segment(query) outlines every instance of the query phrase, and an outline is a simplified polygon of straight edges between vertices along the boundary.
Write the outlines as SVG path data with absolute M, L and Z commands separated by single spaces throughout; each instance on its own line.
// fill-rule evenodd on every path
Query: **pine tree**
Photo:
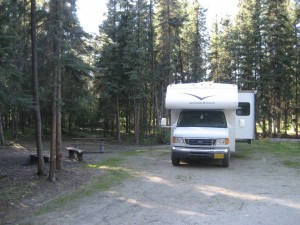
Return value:
M 128 93 L 129 101 L 133 101 L 132 102 L 134 113 L 134 123 L 135 143 L 139 144 L 140 137 L 139 137 L 142 119 L 141 117 L 142 113 L 147 108 L 142 108 L 142 103 L 146 101 L 146 90 L 150 75 L 150 66 L 149 61 L 150 55 L 148 54 L 149 44 L 148 38 L 149 28 L 149 24 L 148 17 L 149 13 L 148 8 L 147 1 L 142 0 L 138 0 L 133 6 L 132 4 L 131 12 L 128 12 L 127 18 L 126 30 L 130 31 L 123 37 L 126 43 L 126 47 L 124 49 L 124 54 L 122 58 L 122 64 L 124 68 L 125 73 L 128 77 L 128 83 L 125 83 L 125 92 Z
M 223 82 L 230 83 L 234 82 L 235 78 L 233 72 L 234 69 L 233 64 L 234 53 L 233 48 L 233 37 L 234 37 L 232 29 L 232 25 L 230 20 L 227 16 L 227 18 L 222 19 L 219 25 L 215 22 L 211 38 L 210 53 L 210 71 L 209 78 L 216 82 Z
M 75 15 L 76 5 L 74 0 L 65 1 L 51 0 L 48 5 L 49 14 L 45 14 L 50 19 L 44 24 L 44 28 L 47 32 L 41 34 L 47 34 L 40 40 L 47 41 L 50 43 L 45 50 L 47 54 L 43 59 L 43 75 L 51 74 L 52 81 L 51 85 L 52 91 L 49 95 L 52 99 L 52 110 L 51 153 L 49 177 L 49 180 L 55 181 L 55 169 L 62 170 L 62 164 L 61 160 L 62 156 L 62 114 L 65 111 L 61 108 L 64 104 L 63 98 L 65 95 L 65 99 L 69 99 L 68 105 L 73 105 L 70 100 L 75 102 L 87 93 L 81 90 L 77 90 L 78 95 L 74 99 L 70 99 L 66 90 L 62 85 L 67 85 L 71 88 L 78 87 L 86 87 L 89 81 L 88 77 L 90 69 L 83 57 L 87 55 L 86 49 L 82 39 L 88 36 L 80 29 L 78 18 L 73 15 Z M 50 85 L 43 84 L 47 87 Z M 71 94 L 77 94 L 75 92 Z
M 20 113 L 23 110 L 30 110 L 32 106 L 32 101 L 27 88 L 25 86 L 26 82 L 29 77 L 30 65 L 27 62 L 29 55 L 29 42 L 30 38 L 29 33 L 30 10 L 27 11 L 29 5 L 22 1 L 13 1 L 3 0 L 0 5 L 0 27 L 1 31 L 0 36 L 0 106 L 1 104 L 0 114 L 10 119 L 12 138 L 18 140 Z M 2 144 L 5 144 L 4 137 L 0 131 L 1 140 Z
M 168 117 L 168 111 L 165 111 L 164 105 L 165 94 L 167 85 L 173 83 L 182 82 L 184 79 L 182 64 L 182 52 L 180 36 L 185 18 L 183 14 L 182 6 L 178 0 L 158 0 L 156 6 L 156 11 L 154 19 L 155 37 L 155 41 L 156 63 L 155 79 L 157 83 L 156 93 L 158 101 L 157 109 L 158 107 L 158 115 Z
M 220 51 L 220 46 L 219 25 L 216 18 L 213 24 L 212 33 L 210 38 L 209 55 L 210 68 L 209 79 L 214 80 L 221 76 L 220 65 L 219 67 Z
M 296 0 L 295 3 L 295 9 L 293 14 L 291 14 L 295 17 L 292 19 L 293 23 L 294 33 L 294 52 L 295 56 L 294 67 L 294 86 L 293 90 L 294 94 L 293 115 L 294 115 L 292 119 L 294 127 L 295 127 L 296 138 L 300 137 L 299 136 L 299 126 L 300 100 L 300 96 L 299 98 L 300 90 L 300 75 L 299 77 L 300 71 L 300 25 L 299 27 L 300 21 L 300 1 Z
M 265 1 L 263 17 L 264 24 L 262 32 L 263 34 L 264 59 L 262 67 L 265 72 L 261 78 L 264 82 L 264 86 L 261 88 L 268 101 L 268 125 L 269 137 L 272 133 L 279 134 L 281 130 L 281 120 L 284 107 L 283 103 L 287 101 L 290 95 L 290 87 L 291 61 L 290 61 L 292 50 L 291 52 L 290 46 L 292 46 L 292 32 L 288 15 L 288 9 L 287 0 Z
M 38 175 L 45 175 L 44 168 L 43 146 L 42 145 L 42 125 L 40 107 L 39 88 L 38 75 L 37 54 L 37 50 L 36 29 L 36 2 L 35 0 L 31 0 L 31 27 L 32 59 L 32 74 L 33 80 L 32 84 L 33 88 L 33 96 L 34 106 L 35 116 L 36 144 L 37 148 L 38 168 Z
M 206 20 L 205 15 L 206 9 L 202 8 L 198 1 L 196 1 L 189 5 L 186 3 L 187 7 L 184 7 L 187 11 L 183 13 L 188 15 L 188 18 L 184 21 L 181 35 L 181 39 L 183 52 L 183 65 L 185 77 L 183 82 L 197 82 L 202 81 L 206 79 L 207 59 L 207 51 L 208 39 L 207 41 L 208 34 L 206 28 Z
M 260 72 L 259 70 L 262 56 L 262 51 L 261 46 L 262 42 L 261 31 L 262 24 L 261 17 L 261 0 L 252 0 L 248 1 L 244 0 L 239 2 L 239 12 L 235 20 L 236 37 L 234 38 L 235 42 L 235 63 L 237 66 L 236 72 L 237 76 L 236 80 L 240 88 L 247 90 L 256 89 L 256 81 L 259 76 Z

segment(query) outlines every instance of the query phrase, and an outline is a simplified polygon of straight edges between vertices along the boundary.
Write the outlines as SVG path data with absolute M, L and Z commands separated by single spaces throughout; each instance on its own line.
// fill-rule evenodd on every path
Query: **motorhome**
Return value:
M 203 158 L 208 158 L 221 161 L 223 167 L 228 167 L 231 153 L 235 151 L 235 144 L 236 140 L 246 140 L 249 142 L 255 138 L 255 93 L 250 91 L 246 92 L 239 92 L 237 85 L 208 82 L 202 82 L 200 83 L 174 84 L 167 86 L 165 104 L 166 108 L 170 110 L 171 115 L 170 119 L 171 137 L 171 159 L 174 166 L 179 165 L 181 160 Z M 167 126 L 167 119 L 163 117 L 161 122 L 162 126 Z

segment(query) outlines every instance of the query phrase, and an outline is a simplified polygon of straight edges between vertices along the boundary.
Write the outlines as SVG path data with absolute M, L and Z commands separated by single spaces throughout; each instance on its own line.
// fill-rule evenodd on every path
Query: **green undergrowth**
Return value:
M 142 149 L 138 149 L 136 150 L 130 150 L 122 152 L 121 155 L 126 156 L 134 156 L 148 152 L 150 150 Z
M 90 188 L 92 191 L 96 190 L 100 190 L 105 191 L 109 189 L 114 185 L 129 177 L 130 177 L 130 170 L 121 164 L 124 160 L 124 158 L 111 158 L 103 162 L 95 164 L 88 164 L 87 166 L 91 168 L 100 169 L 105 171 L 105 175 L 101 175 L 101 176 L 93 180 L 94 181 L 90 183 Z
M 23 184 L 21 189 L 19 186 L 9 186 L 9 185 L 4 188 L 1 188 L 0 191 L 0 211 L 3 210 L 4 210 L 10 205 L 14 205 L 18 204 L 19 200 L 26 196 L 32 196 L 34 192 L 35 185 L 33 183 L 29 183 L 27 184 Z
M 297 169 L 300 169 L 300 164 L 299 160 L 283 160 L 282 162 L 285 166 Z
M 245 159 L 253 157 L 258 154 L 255 153 L 264 153 L 271 154 L 278 159 L 284 165 L 291 168 L 295 168 L 300 169 L 300 142 L 292 142 L 282 141 L 274 142 L 267 140 L 262 140 L 258 141 L 254 141 L 252 145 L 251 145 L 244 143 L 237 143 L 236 148 L 236 153 L 234 153 L 233 157 L 238 158 L 245 158 Z
M 91 195 L 96 191 L 100 190 L 101 191 L 106 191 L 123 180 L 130 177 L 130 171 L 125 167 L 121 165 L 125 158 L 111 158 L 99 163 L 90 164 L 86 164 L 86 168 L 87 167 L 100 170 L 104 172 L 100 175 L 94 177 L 92 181 L 86 184 L 81 186 L 71 193 L 65 194 L 62 196 L 58 197 L 43 207 L 40 207 L 38 211 L 34 214 L 39 215 L 49 212 L 49 209 L 53 210 L 57 210 L 66 205 L 71 203 L 75 201 Z

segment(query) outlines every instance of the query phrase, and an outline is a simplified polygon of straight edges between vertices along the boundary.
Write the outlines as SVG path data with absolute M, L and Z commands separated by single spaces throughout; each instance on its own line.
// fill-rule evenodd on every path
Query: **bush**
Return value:
M 156 127 L 154 130 L 153 134 L 152 134 L 148 136 L 143 138 L 142 141 L 143 144 L 153 145 L 158 144 L 169 144 L 170 138 L 170 131 L 169 129 L 165 129 L 160 127 Z

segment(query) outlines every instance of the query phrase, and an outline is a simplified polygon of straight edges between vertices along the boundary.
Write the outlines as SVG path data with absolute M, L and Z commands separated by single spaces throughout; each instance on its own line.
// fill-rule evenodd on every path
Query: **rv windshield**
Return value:
M 212 111 L 205 110 L 201 111 L 182 111 L 178 120 L 177 126 L 180 127 L 210 127 L 227 128 L 226 118 L 225 117 L 224 112 L 220 111 Z

